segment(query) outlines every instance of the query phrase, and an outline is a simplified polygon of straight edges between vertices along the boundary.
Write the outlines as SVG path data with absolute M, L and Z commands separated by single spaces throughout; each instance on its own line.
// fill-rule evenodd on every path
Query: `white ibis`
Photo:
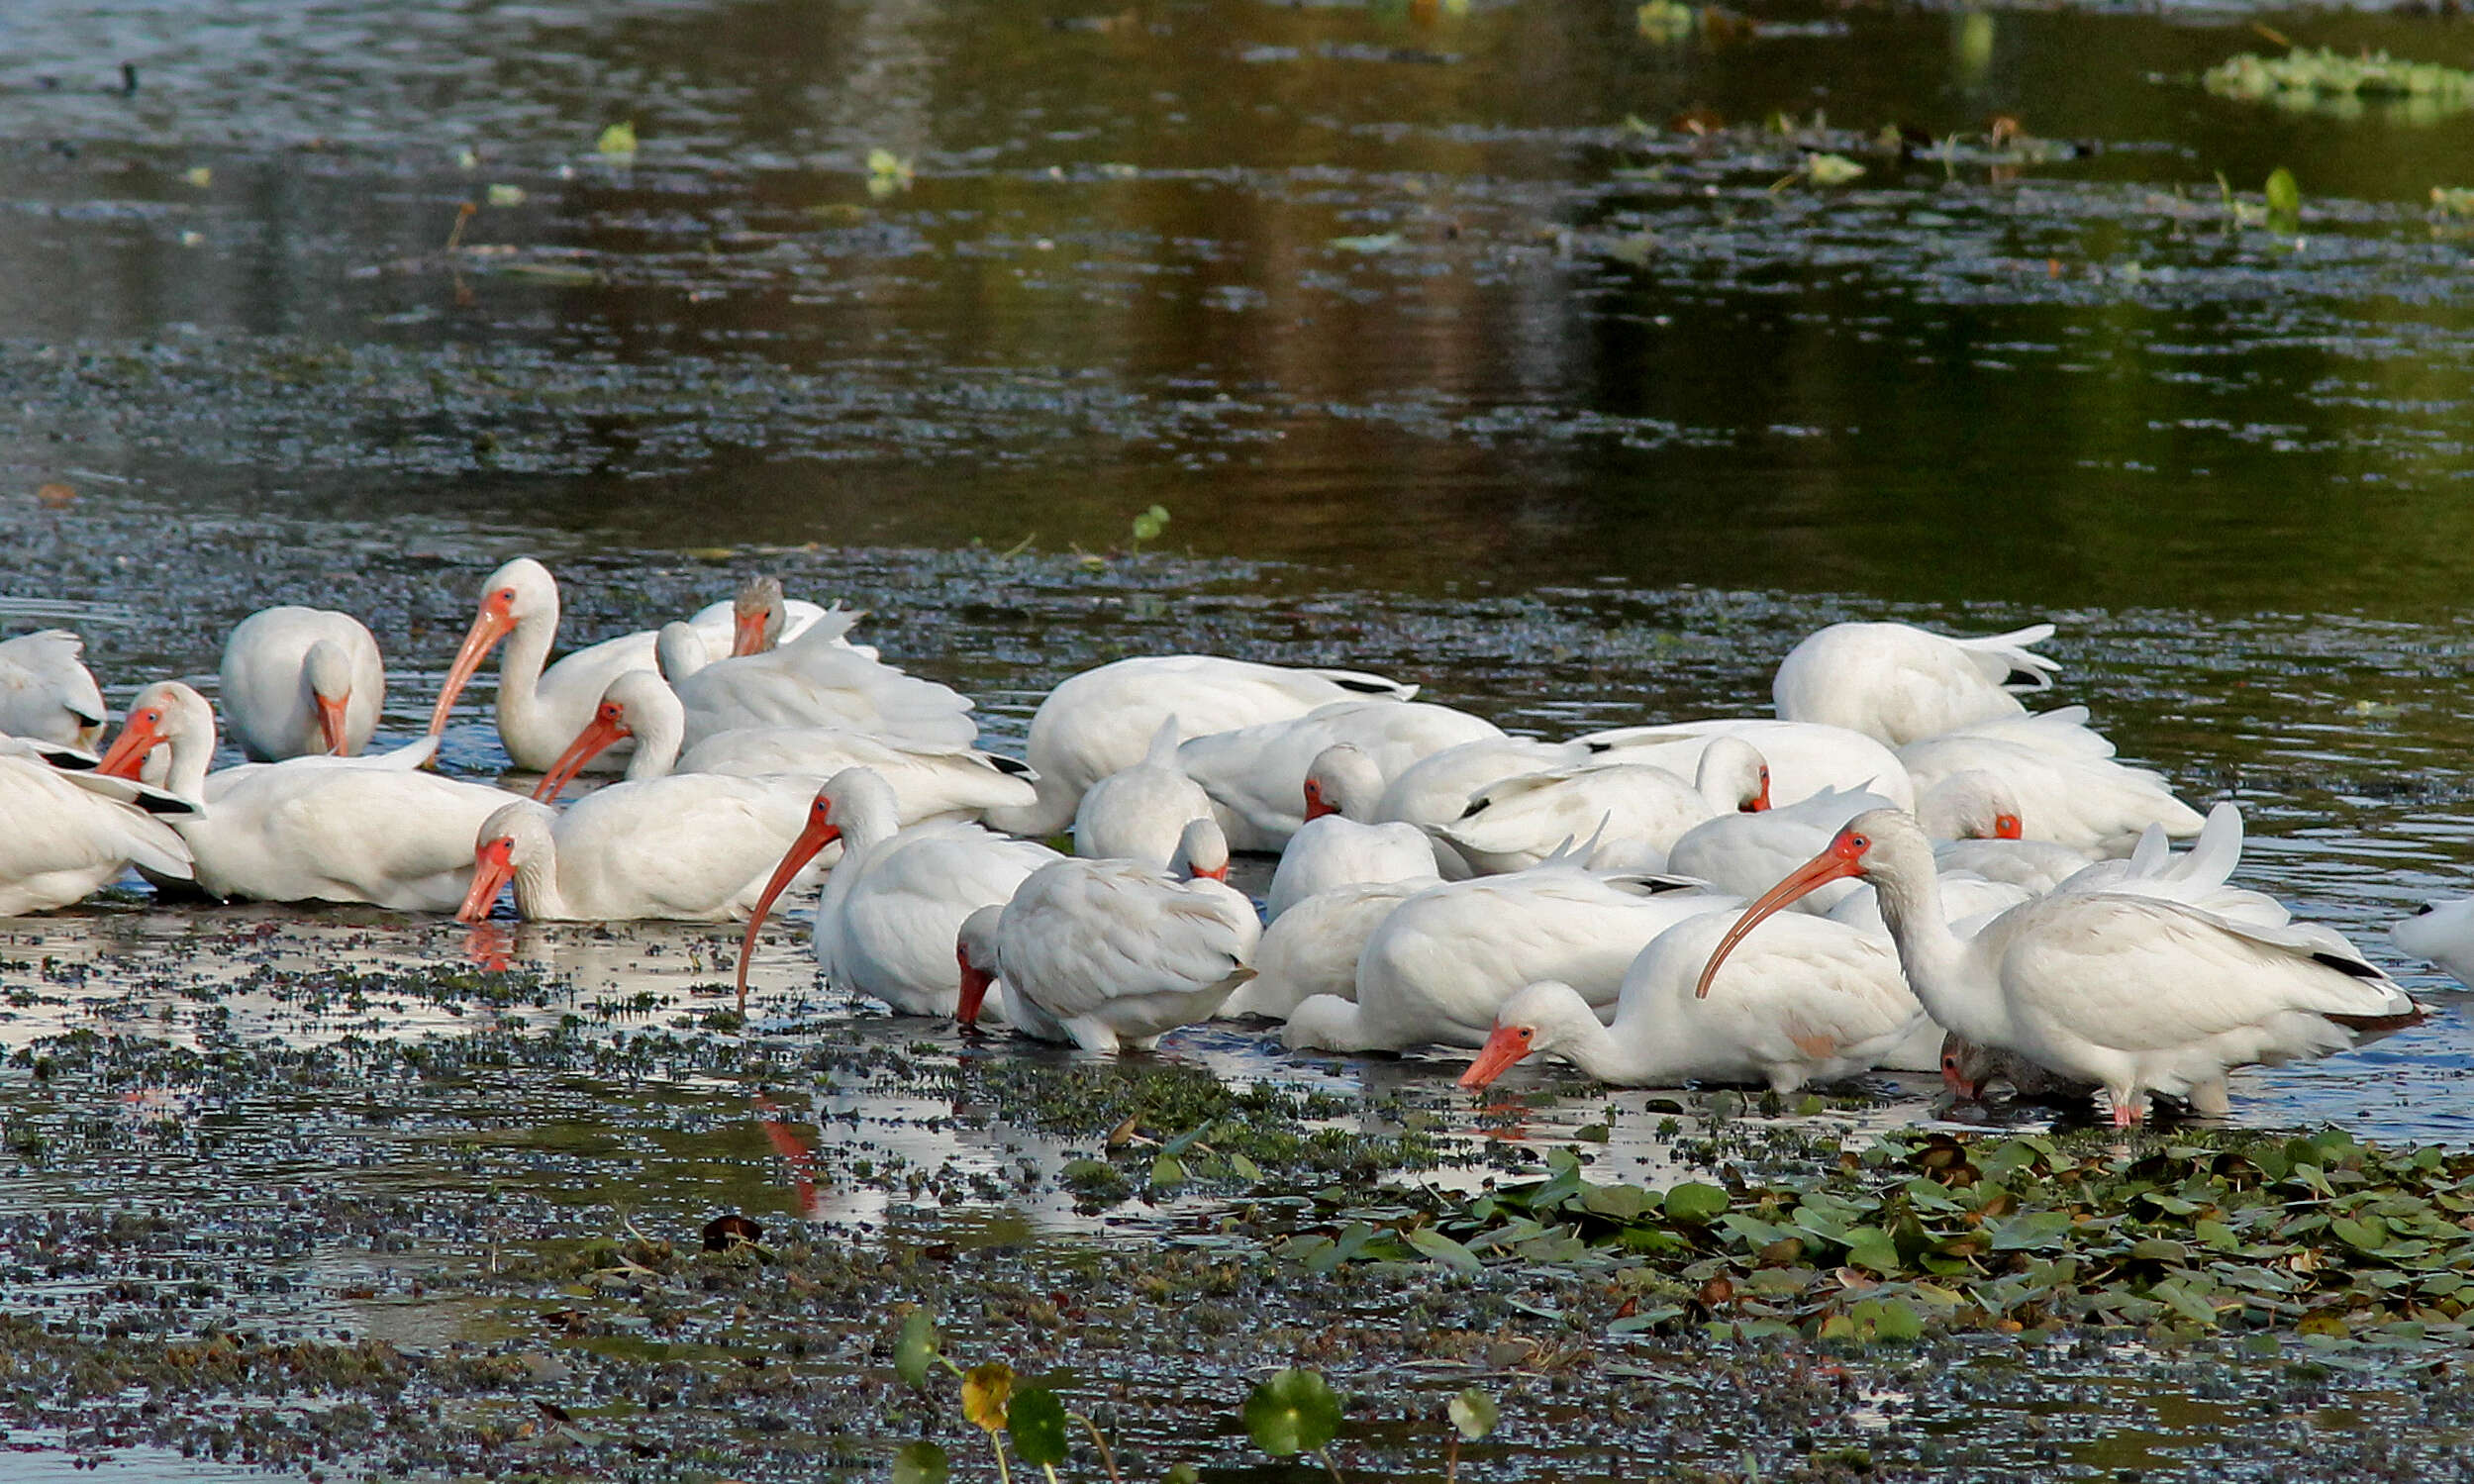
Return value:
M 1732 907 L 1739 900 L 1680 889 L 1653 880 L 1591 873 L 1565 855 L 1523 872 L 1432 886 L 1394 908 L 1368 938 L 1357 961 L 1355 1000 L 1317 995 L 1295 1006 L 1282 1033 L 1284 1044 L 1340 1051 L 1396 1050 L 1428 1043 L 1475 1047 L 1487 1040 L 1503 1002 L 1527 984 L 1550 978 L 1573 984 L 1594 1006 L 1612 1006 L 1632 960 L 1648 941 L 1686 917 Z
M 1305 822 L 1286 845 L 1265 896 L 1265 919 L 1275 922 L 1297 902 L 1335 888 L 1362 883 L 1412 881 L 1430 885 L 1438 880 L 1433 847 L 1425 832 L 1409 823 L 1370 823 L 1370 816 L 1384 789 L 1383 776 L 1363 750 L 1345 742 L 1329 746 L 1313 761 L 1304 782 Z
M 193 869 L 191 853 L 175 830 L 135 803 L 124 780 L 83 771 L 59 771 L 44 760 L 44 746 L 17 738 L 0 739 L 0 918 L 52 910 L 78 902 L 136 865 L 164 878 L 186 879 Z
M 1779 1092 L 1855 1075 L 1878 1065 L 1930 1022 L 1905 983 L 1892 945 L 1826 919 L 1788 913 L 1764 920 L 1727 959 L 1719 994 L 1706 1000 L 1694 992 L 1701 970 L 1733 923 L 1724 914 L 1708 914 L 1676 924 L 1639 951 L 1623 980 L 1612 1022 L 1602 1023 L 1597 1011 L 1570 985 L 1550 980 L 1526 986 L 1503 1004 L 1485 1045 L 1459 1081 L 1464 1088 L 1484 1088 L 1527 1054 L 1555 1054 L 1600 1081 L 1623 1086 L 1676 1086 L 1691 1081 L 1764 1084 Z
M 1418 688 L 1379 676 L 1344 670 L 1294 669 L 1202 653 L 1131 657 L 1078 673 L 1056 686 L 1038 707 L 1028 732 L 1027 758 L 1039 776 L 1039 798 L 1035 808 L 994 816 L 989 823 L 1012 834 L 1044 838 L 1068 827 L 1083 792 L 1099 779 L 1139 762 L 1163 718 L 1177 716 L 1183 736 L 1193 738 L 1298 716 L 1335 701 L 1371 698 L 1410 699 Z
M 727 921 L 747 918 L 767 883 L 768 874 L 803 830 L 813 792 L 805 779 L 683 774 L 645 781 L 612 783 L 559 813 L 532 799 L 515 799 L 485 819 L 467 848 L 474 861 L 472 883 L 456 914 L 461 921 L 479 922 L 489 914 L 502 890 L 512 881 L 519 916 L 532 921 Z
M 1388 779 L 1372 816 L 1378 822 L 1412 824 L 1429 833 L 1438 871 L 1448 879 L 1464 879 L 1474 872 L 1435 832 L 1460 818 L 1474 793 L 1502 779 L 1583 763 L 1593 754 L 1581 743 L 1549 743 L 1528 738 L 1507 736 L 1460 743 L 1420 759 Z
M 2041 718 L 1935 737 L 1901 747 L 1900 757 L 1919 791 L 1926 795 L 1959 773 L 1979 771 L 1998 777 L 2016 802 L 2026 839 L 2049 841 L 2097 855 L 2126 855 L 2149 824 L 2160 825 L 2169 838 L 2187 838 L 2200 832 L 2204 817 L 2175 796 L 2160 774 L 2121 763 L 2109 755 L 2111 743 L 2095 739 L 2102 750 L 2078 741 L 2083 731 L 2074 724 L 2039 726 Z
M 1732 948 L 1762 920 L 1823 883 L 1860 877 L 1873 883 L 1909 983 L 1933 1020 L 1972 1042 L 2021 1054 L 2041 1066 L 2100 1085 L 2118 1128 L 2142 1119 L 2150 1092 L 2182 1096 L 2237 1066 L 2325 1054 L 2423 1021 L 2426 1013 L 2336 933 L 2301 925 L 2274 928 L 2237 923 L 2169 899 L 2118 890 L 2061 891 L 2009 909 L 1964 938 L 1952 931 L 1941 909 L 1930 841 L 1910 815 L 1878 809 L 1851 820 L 1822 852 L 1753 903 L 1712 955 L 1697 988 L 1706 996 Z
M 861 614 L 837 609 L 793 639 L 766 651 L 707 661 L 697 631 L 685 624 L 666 625 L 656 638 L 657 668 L 672 686 L 685 712 L 685 743 L 691 747 L 717 734 L 738 729 L 789 725 L 845 727 L 878 735 L 943 744 L 968 745 L 977 736 L 971 701 L 948 687 L 908 674 L 847 644 L 843 636 Z
M 2005 634 L 1967 638 L 1948 637 L 1899 623 L 1844 623 L 1829 626 L 1804 639 L 1784 657 L 1773 679 L 1772 696 L 1780 719 L 1821 723 L 1847 728 L 1899 746 L 1976 723 L 2019 715 L 2024 709 L 2016 693 L 2048 689 L 2058 664 L 2029 648 L 2052 636 L 2052 624 L 2038 624 Z
M 226 720 L 246 755 L 257 762 L 320 754 L 346 756 L 360 752 L 373 734 L 383 705 L 386 677 L 378 645 L 366 627 L 348 614 L 298 606 L 281 606 L 258 611 L 238 624 L 227 639 L 221 661 L 219 687 Z
M 1178 855 L 1190 878 L 1181 881 L 1133 861 L 1062 859 L 1032 873 L 1004 906 L 984 906 L 964 921 L 956 945 L 964 970 L 956 1019 L 972 1026 L 991 982 L 1003 980 L 1007 1020 L 1020 1033 L 1096 1051 L 1150 1047 L 1171 1030 L 1211 1018 L 1244 978 L 1261 928 L 1249 901 L 1224 883 L 1229 853 L 1216 824 L 1204 819 L 1189 825 Z
M 1719 718 L 1600 731 L 1574 740 L 1593 756 L 1605 761 L 1653 764 L 1685 777 L 1695 776 L 1704 749 L 1718 737 L 1733 737 L 1759 751 L 1771 770 L 1771 800 L 1784 807 L 1828 790 L 1874 792 L 1905 808 L 1913 804 L 1917 794 L 1894 750 L 1870 736 L 1841 727 L 1758 718 Z
M 1847 793 L 1830 789 L 1791 805 L 1755 812 L 1721 814 L 1683 834 L 1667 852 L 1667 869 L 1671 874 L 1706 881 L 1715 889 L 1749 898 L 1763 890 L 1785 871 L 1813 854 L 1843 823 L 1868 809 L 1887 806 L 1881 796 L 1865 791 Z M 1807 912 L 1825 916 L 1851 888 L 1823 889 L 1806 904 Z
M 815 955 L 830 986 L 876 999 L 907 1015 L 955 1016 L 962 977 L 955 946 L 962 922 L 981 907 L 1005 904 L 1030 874 L 1061 857 L 1045 847 L 957 822 L 900 825 L 900 804 L 891 785 L 869 768 L 853 767 L 834 774 L 815 795 L 806 825 L 779 861 L 754 905 L 740 952 L 737 983 L 743 1012 L 748 964 L 755 939 L 776 897 L 826 845 L 840 840 L 844 854 L 829 875 L 814 918 Z
M 1916 817 L 1935 843 L 1936 859 L 1942 872 L 1967 872 L 1988 880 L 2014 883 L 2033 893 L 2047 892 L 2092 863 L 2091 852 L 2050 841 L 2026 839 L 2023 811 L 2008 784 L 1996 774 L 1980 770 L 1963 770 L 1941 778 L 1919 804 Z
M 1086 858 L 1138 860 L 1156 870 L 1168 870 L 1186 827 L 1195 820 L 1214 818 L 1210 796 L 1185 773 L 1178 754 L 1182 735 L 1177 717 L 1163 718 L 1141 761 L 1097 780 L 1085 791 L 1075 811 L 1072 828 L 1074 854 Z
M 1191 739 L 1179 750 L 1184 768 L 1215 801 L 1221 823 L 1235 850 L 1280 851 L 1303 823 L 1303 787 L 1306 773 L 1325 748 L 1345 742 L 1364 751 L 1385 781 L 1426 756 L 1470 741 L 1499 741 L 1505 735 L 1491 723 L 1448 707 L 1405 701 L 1345 701 L 1323 706 L 1302 716 Z
M 382 755 L 346 758 L 315 755 L 207 771 L 216 748 L 216 715 L 204 697 L 182 682 L 166 681 L 148 685 L 133 701 L 121 734 L 98 766 L 104 771 L 134 779 L 158 747 L 168 753 L 165 782 L 172 792 L 203 803 L 202 812 L 174 822 L 196 865 L 180 874 L 217 899 L 365 903 L 401 911 L 449 911 L 460 901 L 471 879 L 473 835 L 480 822 L 514 797 L 500 789 L 421 771 L 436 746 L 430 739 Z
M 1035 797 L 1028 767 L 1020 762 L 966 746 L 888 739 L 841 727 L 762 727 L 718 733 L 681 752 L 686 713 L 669 685 L 652 670 L 629 671 L 611 682 L 591 722 L 554 760 L 534 791 L 534 797 L 547 802 L 605 749 L 626 739 L 634 742 L 623 776 L 634 782 L 679 774 L 721 774 L 743 777 L 797 776 L 816 786 L 846 767 L 869 767 L 894 788 L 903 824 L 975 817 L 991 809 L 1023 806 Z
M 1658 765 L 1598 761 L 1501 780 L 1475 793 L 1458 820 L 1436 832 L 1475 871 L 1497 873 L 1530 868 L 1574 841 L 1593 840 L 1582 863 L 1598 869 L 1651 871 L 1669 869 L 1669 851 L 1689 831 L 1717 817 L 1759 813 L 1769 808 L 1769 771 L 1760 753 L 1739 739 L 1723 736 L 1702 751 L 1694 780 L 1688 781 Z
M 51 629 L 19 636 L 0 643 L 0 734 L 91 750 L 100 739 L 108 716 L 98 685 L 83 663 L 83 640 L 71 631 Z

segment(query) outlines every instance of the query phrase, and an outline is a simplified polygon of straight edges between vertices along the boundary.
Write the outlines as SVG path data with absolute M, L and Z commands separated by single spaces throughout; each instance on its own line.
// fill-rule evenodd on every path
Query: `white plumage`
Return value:
M 1015 834 L 1043 838 L 1069 826 L 1082 795 L 1094 782 L 1140 761 L 1161 720 L 1177 716 L 1183 738 L 1193 738 L 1300 716 L 1331 702 L 1370 698 L 1409 699 L 1418 689 L 1380 676 L 1342 670 L 1298 669 L 1202 654 L 1131 657 L 1076 674 L 1053 688 L 1036 711 L 1029 731 L 1027 757 L 1039 778 L 1037 805 L 991 818 L 991 825 Z
M 1179 753 L 1186 772 L 1209 793 L 1233 850 L 1279 851 L 1304 822 L 1303 786 L 1309 768 L 1326 747 L 1344 742 L 1359 747 L 1385 781 L 1427 756 L 1465 742 L 1504 737 L 1492 723 L 1451 708 L 1416 702 L 1356 700 L 1330 704 L 1298 717 L 1196 738 L 1184 742 Z
M 1274 923 L 1297 902 L 1332 889 L 1364 883 L 1438 880 L 1433 848 L 1426 833 L 1410 823 L 1371 824 L 1369 817 L 1385 786 L 1379 771 L 1363 751 L 1351 743 L 1336 743 L 1319 754 L 1307 774 L 1304 789 L 1305 821 L 1286 845 L 1265 896 L 1265 918 Z
M 1780 719 L 1842 726 L 1899 746 L 1973 724 L 2019 715 L 2024 709 L 2014 692 L 2046 689 L 2058 665 L 2028 647 L 2052 637 L 2053 625 L 2039 624 L 2006 634 L 1971 638 L 1947 637 L 1899 623 L 1842 623 L 1824 628 L 1800 642 L 1783 659 L 1773 681 L 1772 696 Z
M 0 742 L 0 917 L 51 910 L 78 902 L 137 865 L 167 878 L 185 878 L 191 870 L 191 854 L 174 829 L 125 799 L 121 779 L 58 771 L 42 759 L 39 749 L 11 738 Z
M 0 643 L 0 734 L 91 750 L 100 739 L 108 714 L 97 684 L 83 662 L 83 641 L 72 631 L 54 629 L 19 636 Z
M 1065 859 L 1043 866 L 1025 880 L 1005 906 L 983 908 L 965 921 L 958 940 L 964 960 L 980 977 L 964 977 L 960 1018 L 972 1022 L 991 976 L 1002 977 L 1007 1019 L 1023 1034 L 1101 1051 L 1149 1047 L 1168 1032 L 1212 1017 L 1245 977 L 1261 925 L 1247 899 L 1205 872 L 1226 870 L 1227 848 L 1215 825 L 1206 819 L 1188 827 L 1179 861 L 1197 874 L 1183 881 L 1132 861 Z
M 1765 810 L 1769 800 L 1766 764 L 1757 751 L 1738 739 L 1726 736 L 1702 750 L 1692 782 L 1655 765 L 1597 761 L 1505 779 L 1487 786 L 1472 797 L 1459 820 L 1435 832 L 1474 871 L 1496 873 L 1526 869 L 1566 848 L 1576 848 L 1579 862 L 1593 869 L 1655 872 L 1669 868 L 1669 851 L 1689 831 L 1719 816 Z
M 384 705 L 386 678 L 379 646 L 365 626 L 347 614 L 296 606 L 280 606 L 259 611 L 243 620 L 228 637 L 220 662 L 219 687 L 225 718 L 246 755 L 259 762 L 317 754 L 353 755 L 365 748 Z
M 1904 808 L 1913 804 L 1917 794 L 1894 750 L 1873 738 L 1841 727 L 1756 718 L 1723 718 L 1598 732 L 1575 741 L 1605 761 L 1653 764 L 1685 777 L 1695 776 L 1704 750 L 1719 737 L 1733 737 L 1756 749 L 1769 766 L 1772 803 L 1784 807 L 1829 790 L 1873 792 Z
M 558 814 L 533 799 L 515 799 L 484 820 L 471 845 L 475 863 L 472 885 L 456 915 L 467 922 L 486 918 L 500 892 L 512 879 L 519 916 L 534 921 L 729 921 L 749 916 L 773 868 L 805 824 L 813 792 L 805 779 L 683 774 L 639 782 L 619 782 L 597 791 Z
M 1072 831 L 1075 854 L 1085 858 L 1138 860 L 1157 870 L 1168 870 L 1186 827 L 1196 820 L 1214 818 L 1213 804 L 1200 785 L 1187 776 L 1178 757 L 1183 735 L 1178 719 L 1172 715 L 1161 721 L 1141 761 L 1101 778 L 1084 793 L 1075 811 Z

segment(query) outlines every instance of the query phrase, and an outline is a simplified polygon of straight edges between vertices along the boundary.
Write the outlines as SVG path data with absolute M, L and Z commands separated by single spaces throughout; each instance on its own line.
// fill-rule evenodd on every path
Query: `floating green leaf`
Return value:
M 930 1311 L 919 1307 L 906 1316 L 895 1349 L 896 1372 L 907 1385 L 924 1385 L 940 1355 L 940 1339 Z
M 2445 214 L 2462 217 L 2474 217 L 2474 188 L 2432 186 L 2430 196 L 2433 206 Z
M 1176 1155 L 1163 1153 L 1154 1159 L 1150 1175 L 1150 1183 L 1155 1189 L 1168 1190 L 1182 1184 L 1186 1178 L 1186 1171 L 1183 1163 Z
M 632 121 L 624 121 L 607 126 L 598 137 L 596 148 L 602 155 L 616 159 L 632 158 L 638 150 L 638 137 Z
M 1729 1209 L 1731 1198 L 1724 1188 L 1701 1182 L 1685 1182 L 1675 1186 L 1666 1193 L 1663 1204 L 1665 1215 L 1672 1221 L 1698 1224 L 1713 1221 Z
M 2289 223 L 2298 220 L 2302 202 L 2302 197 L 2298 182 L 2290 169 L 2280 166 L 2267 177 L 2264 190 L 2267 209 L 2272 219 L 2282 219 Z
M 486 192 L 486 198 L 490 206 L 504 208 L 521 205 L 526 199 L 527 194 L 521 186 L 499 183 L 488 185 Z
M 1467 1246 L 1428 1226 L 1409 1232 L 1407 1238 L 1410 1245 L 1431 1259 L 1462 1272 L 1475 1273 L 1482 1270 L 1482 1262 Z
M 1688 39 L 1693 33 L 1698 23 L 1697 11 L 1675 0 L 1646 0 L 1635 11 L 1636 29 L 1643 38 L 1655 44 L 1668 45 Z
M 1171 521 L 1170 512 L 1162 505 L 1154 504 L 1135 518 L 1132 524 L 1133 540 L 1137 545 L 1155 540 L 1162 534 Z
M 1325 1447 L 1336 1436 L 1341 1411 L 1341 1400 L 1317 1371 L 1293 1368 L 1282 1371 L 1257 1387 L 1247 1396 L 1241 1415 L 1250 1438 L 1264 1451 L 1278 1458 Z
M 1029 1463 L 1051 1466 L 1065 1462 L 1068 1456 L 1067 1415 L 1062 1403 L 1051 1388 L 1030 1388 L 1013 1397 L 1008 1413 L 1007 1430 L 1020 1456 Z
M 892 1473 L 893 1484 L 945 1484 L 949 1473 L 949 1462 L 945 1450 L 935 1442 L 915 1441 L 901 1448 L 895 1455 Z
M 1472 1441 L 1482 1438 L 1492 1433 L 1500 1420 L 1498 1404 L 1485 1392 L 1476 1388 L 1467 1388 L 1452 1397 L 1447 1408 L 1450 1420 L 1462 1437 Z
M 1401 246 L 1403 239 L 1397 232 L 1379 234 L 1336 237 L 1329 240 L 1328 246 L 1337 250 L 1366 254 L 1387 252 Z

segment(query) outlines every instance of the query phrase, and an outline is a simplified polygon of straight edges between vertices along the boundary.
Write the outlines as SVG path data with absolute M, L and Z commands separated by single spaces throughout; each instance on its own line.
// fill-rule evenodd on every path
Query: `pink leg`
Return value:
M 2115 1093 L 2108 1095 L 2112 1108 L 2112 1126 L 2117 1129 L 2128 1129 L 2142 1122 L 2144 1109 L 2138 1095 L 2133 1093 Z

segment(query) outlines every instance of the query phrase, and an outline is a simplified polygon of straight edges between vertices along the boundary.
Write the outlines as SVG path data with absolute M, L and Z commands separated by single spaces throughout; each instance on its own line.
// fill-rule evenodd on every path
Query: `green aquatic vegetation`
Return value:
M 1605 1270 L 1640 1291 L 1607 1323 L 1610 1334 L 1699 1325 L 1718 1337 L 1788 1336 L 1859 1341 L 1910 1341 L 1930 1331 L 2050 1331 L 2069 1326 L 2128 1327 L 2166 1336 L 2244 1331 L 2292 1334 L 2321 1343 L 2398 1345 L 2474 1342 L 2474 1154 L 2427 1148 L 2391 1152 L 2333 1130 L 2306 1138 L 2170 1136 L 2137 1149 L 2042 1137 L 1961 1139 L 1944 1135 L 1887 1137 L 1815 1184 L 1681 1184 L 1664 1193 L 1587 1180 L 1577 1154 L 1557 1150 L 1546 1178 L 1495 1190 L 1465 1202 L 1435 1200 L 1372 1213 L 1335 1205 L 1280 1252 L 1315 1273 L 1355 1261 L 1431 1261 L 1465 1274 L 1531 1263 Z
M 912 188 L 915 177 L 913 162 L 884 148 L 872 148 L 866 156 L 866 188 L 871 198 L 882 199 L 899 192 L 906 192 Z
M 2434 63 L 2396 60 L 2385 51 L 2347 55 L 2325 47 L 2314 50 L 2296 47 L 2280 58 L 2242 52 L 2209 69 L 2201 78 L 2207 90 L 2220 96 L 2341 115 L 2359 112 L 2366 103 L 2382 103 L 2411 120 L 2434 118 L 2474 105 L 2474 72 Z
M 1294 1367 L 1282 1370 L 1250 1392 L 1243 1405 L 1242 1418 L 1247 1434 L 1258 1446 L 1276 1458 L 1310 1452 L 1320 1460 L 1337 1481 L 1341 1476 L 1328 1449 L 1337 1435 L 1343 1401 L 1319 1372 Z
M 632 160 L 638 149 L 638 137 L 632 120 L 611 124 L 603 130 L 597 139 L 596 149 L 605 157 L 622 162 Z
M 2474 188 L 2432 186 L 2430 193 L 2432 205 L 2444 215 L 2474 219 Z

